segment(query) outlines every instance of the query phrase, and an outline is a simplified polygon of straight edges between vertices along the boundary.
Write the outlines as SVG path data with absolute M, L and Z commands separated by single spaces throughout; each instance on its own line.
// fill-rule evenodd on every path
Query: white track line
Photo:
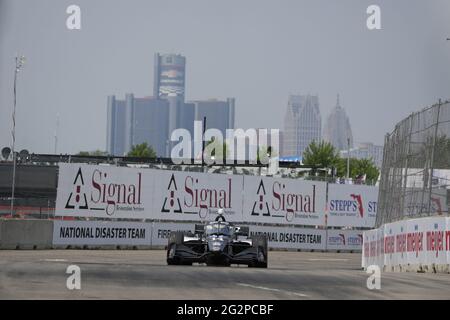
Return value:
M 256 286 L 244 283 L 237 283 L 237 285 L 245 287 L 249 287 L 251 288 L 263 290 L 270 291 L 278 292 L 287 294 L 294 295 L 302 297 L 308 297 L 307 295 L 300 293 L 289 291 L 274 288 L 270 288 L 261 286 Z
M 40 261 L 53 262 L 66 262 L 69 260 L 65 259 L 43 259 Z
M 312 259 L 308 259 L 308 261 L 347 261 L 350 259 L 335 258 L 337 259 L 329 258 L 321 258 L 323 259 L 317 258 L 316 259 L 310 258 Z

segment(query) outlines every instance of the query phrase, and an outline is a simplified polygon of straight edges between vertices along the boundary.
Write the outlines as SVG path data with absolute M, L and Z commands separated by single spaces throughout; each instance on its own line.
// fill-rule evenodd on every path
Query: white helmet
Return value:
M 224 213 L 224 209 L 222 208 L 221 207 L 218 211 L 218 215 L 223 215 Z

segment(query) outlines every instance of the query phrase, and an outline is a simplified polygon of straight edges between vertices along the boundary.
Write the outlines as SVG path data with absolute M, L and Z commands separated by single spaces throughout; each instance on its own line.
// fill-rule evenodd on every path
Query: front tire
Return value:
M 176 248 L 176 244 L 173 243 L 169 245 L 167 252 L 167 264 L 170 265 L 180 265 L 179 260 L 175 255 Z
M 170 265 L 176 265 L 185 264 L 185 263 L 182 258 L 178 257 L 176 254 L 176 248 L 178 245 L 182 245 L 184 240 L 184 233 L 182 232 L 176 231 L 178 232 L 171 232 L 171 233 L 169 237 L 169 242 L 167 252 L 167 264 Z

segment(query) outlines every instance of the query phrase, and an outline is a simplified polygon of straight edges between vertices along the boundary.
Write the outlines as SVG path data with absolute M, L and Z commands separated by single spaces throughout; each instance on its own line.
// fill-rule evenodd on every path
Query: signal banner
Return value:
M 363 239 L 363 231 L 359 230 L 327 230 L 327 250 L 340 250 L 359 251 L 361 250 Z
M 120 222 L 84 221 L 67 221 L 55 220 L 53 230 L 53 244 L 56 245 L 144 245 L 149 246 L 151 239 L 151 224 L 145 223 Z
M 244 195 L 243 216 L 244 222 L 267 223 L 297 225 L 323 225 L 325 221 L 324 216 L 326 200 L 326 183 L 320 182 L 291 179 L 283 179 L 264 177 L 244 176 Z
M 59 163 L 59 171 L 55 215 L 60 216 L 94 217 L 109 218 L 123 218 L 140 219 L 151 218 L 151 198 L 153 194 L 153 187 L 155 174 L 156 170 L 129 168 L 125 168 L 113 166 L 103 166 L 83 164 L 77 164 Z
M 328 184 L 328 219 L 327 226 L 350 227 L 374 227 L 377 211 L 378 191 L 378 187 L 374 186 L 356 185 L 332 184 Z
M 212 220 L 217 216 L 217 212 L 220 208 L 224 209 L 224 216 L 227 221 L 242 221 L 242 192 L 243 176 L 222 174 L 212 174 L 161 170 L 157 172 L 157 186 L 155 190 L 153 208 L 152 212 L 156 215 L 156 219 L 167 220 L 198 221 L 208 221 Z

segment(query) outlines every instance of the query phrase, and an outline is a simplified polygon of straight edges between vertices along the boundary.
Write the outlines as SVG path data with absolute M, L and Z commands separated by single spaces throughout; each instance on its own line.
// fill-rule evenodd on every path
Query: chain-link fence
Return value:
M 448 216 L 449 212 L 450 186 L 450 101 L 440 102 L 413 114 L 397 124 L 393 132 L 385 136 L 383 163 L 381 173 L 377 221 L 377 226 L 394 221 L 411 218 L 431 216 Z

